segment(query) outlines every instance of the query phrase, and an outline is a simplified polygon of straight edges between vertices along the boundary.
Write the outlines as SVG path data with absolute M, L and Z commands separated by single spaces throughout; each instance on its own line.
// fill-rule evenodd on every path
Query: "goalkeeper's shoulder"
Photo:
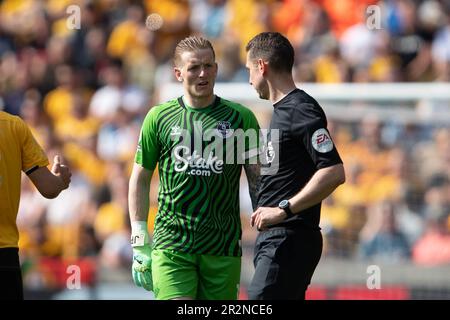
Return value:
M 151 106 L 150 107 L 147 113 L 147 116 L 156 116 L 156 117 L 162 112 L 169 109 L 179 107 L 177 99 L 173 99 L 162 103 Z
M 241 115 L 244 120 L 245 121 L 249 121 L 255 124 L 256 126 L 258 122 L 254 113 L 249 106 L 246 106 L 242 104 L 232 101 L 221 98 L 223 104 L 235 110 Z
M 169 109 L 173 109 L 178 108 L 177 100 L 175 99 L 174 99 L 169 101 L 155 105 L 150 107 L 146 115 L 144 120 L 144 124 L 154 123 L 154 124 L 158 123 L 160 118 L 161 118 L 161 115 L 167 113 L 166 110 L 170 113 Z
M 235 110 L 244 115 L 254 115 L 253 112 L 249 106 L 246 106 L 240 103 L 222 98 L 221 97 L 221 102 L 228 107 L 229 107 Z

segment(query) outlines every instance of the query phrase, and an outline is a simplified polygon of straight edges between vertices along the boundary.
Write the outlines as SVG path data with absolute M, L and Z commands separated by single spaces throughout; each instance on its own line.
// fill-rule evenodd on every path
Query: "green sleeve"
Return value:
M 145 168 L 153 171 L 156 167 L 159 157 L 160 149 L 160 145 L 158 137 L 157 124 L 158 109 L 154 107 L 147 114 L 144 120 L 141 130 L 138 143 L 137 150 L 135 157 L 135 162 L 141 165 Z

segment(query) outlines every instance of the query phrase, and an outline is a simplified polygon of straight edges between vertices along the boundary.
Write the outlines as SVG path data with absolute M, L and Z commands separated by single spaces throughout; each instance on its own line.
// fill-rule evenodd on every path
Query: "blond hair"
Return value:
M 179 66 L 181 61 L 181 55 L 185 52 L 191 52 L 202 49 L 210 49 L 212 52 L 215 60 L 215 53 L 212 45 L 210 41 L 202 37 L 194 36 L 190 36 L 180 41 L 177 45 L 175 49 L 173 62 L 175 66 Z

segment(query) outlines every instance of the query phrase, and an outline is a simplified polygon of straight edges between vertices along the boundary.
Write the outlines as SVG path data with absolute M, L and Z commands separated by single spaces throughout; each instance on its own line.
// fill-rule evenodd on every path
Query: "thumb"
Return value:
M 56 164 L 60 165 L 61 163 L 61 159 L 59 155 L 55 155 L 54 160 L 54 164 Z
M 53 162 L 52 172 L 55 173 L 59 173 L 60 171 L 61 160 L 59 155 L 56 155 L 54 158 L 54 164 Z
M 253 227 L 255 223 L 256 216 L 254 212 L 251 216 L 250 223 L 251 226 Z

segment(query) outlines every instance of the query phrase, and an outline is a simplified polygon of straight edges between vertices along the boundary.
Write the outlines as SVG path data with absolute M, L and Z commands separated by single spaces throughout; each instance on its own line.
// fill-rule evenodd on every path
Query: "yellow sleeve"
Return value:
M 21 143 L 22 163 L 22 171 L 26 172 L 30 169 L 36 166 L 43 167 L 48 165 L 49 163 L 48 159 L 45 153 L 41 147 L 36 141 L 26 123 L 21 120 L 17 122 L 17 136 Z

